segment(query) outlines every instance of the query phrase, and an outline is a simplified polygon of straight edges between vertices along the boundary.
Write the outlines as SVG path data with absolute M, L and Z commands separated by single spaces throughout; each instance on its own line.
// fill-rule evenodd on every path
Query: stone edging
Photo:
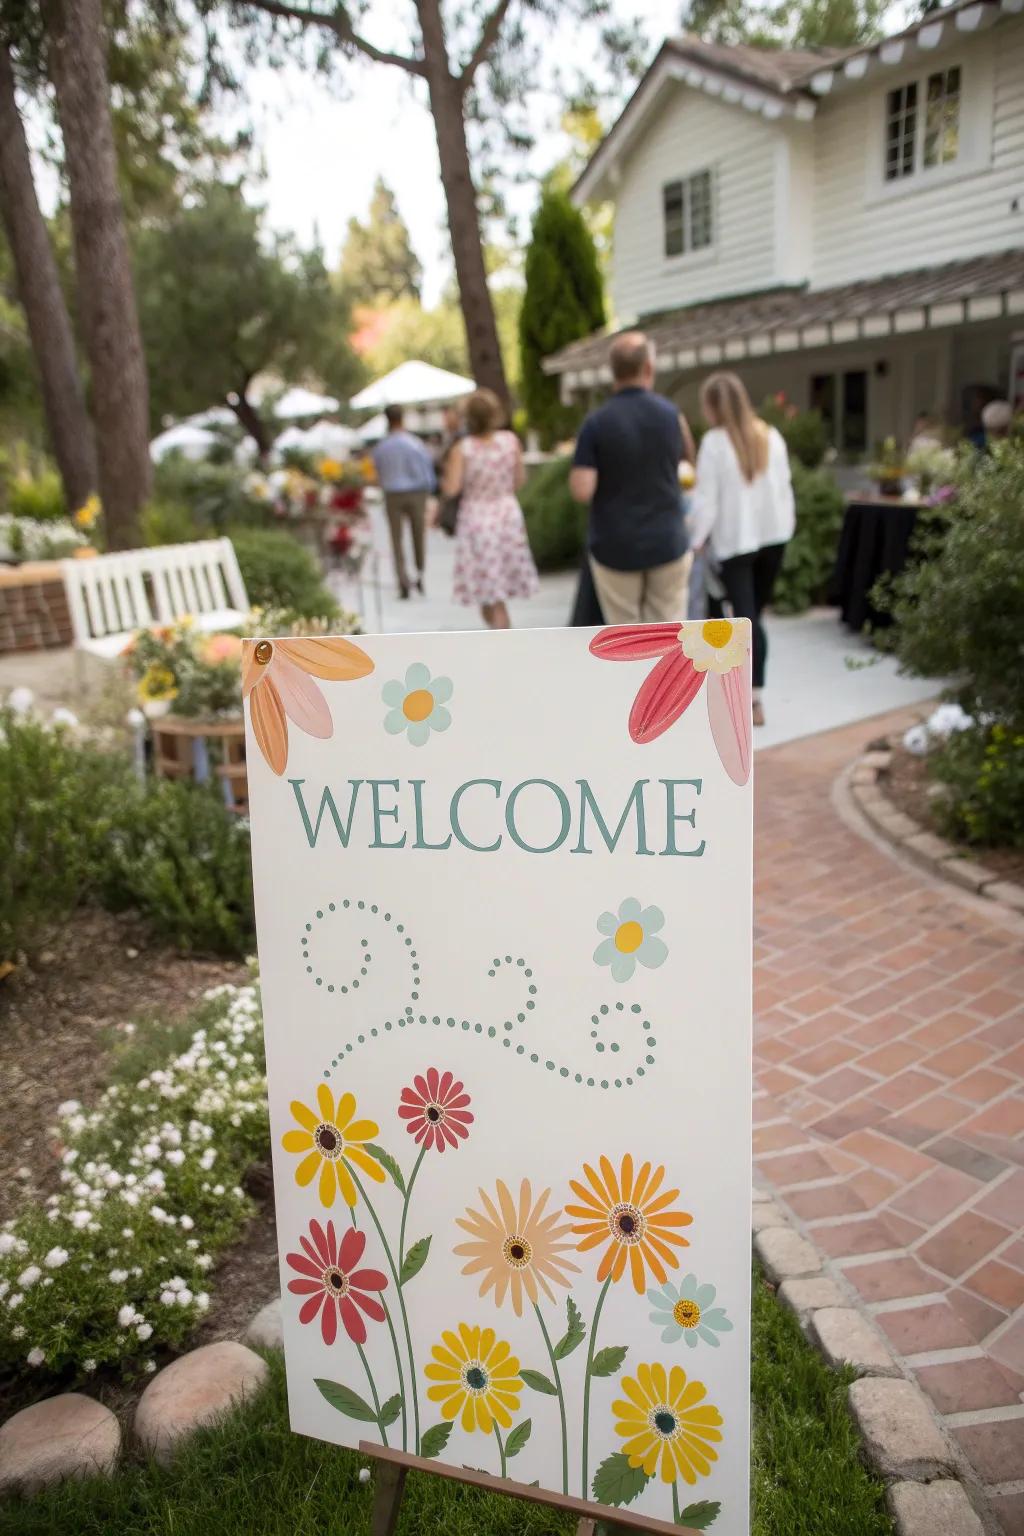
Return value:
M 850 779 L 852 792 L 860 809 L 880 834 L 929 868 L 931 872 L 948 879 L 974 894 L 986 897 L 1013 914 L 1024 914 L 1024 885 L 1003 878 L 980 862 L 964 855 L 961 849 L 929 830 L 897 807 L 886 793 L 885 780 L 893 755 L 891 750 L 872 749 L 863 754 L 854 765 Z
M 986 1528 L 958 1476 L 959 1456 L 938 1424 L 924 1395 L 905 1375 L 881 1334 L 840 1288 L 814 1244 L 802 1235 L 768 1193 L 755 1187 L 753 1194 L 754 1251 L 770 1280 L 777 1285 L 778 1299 L 795 1313 L 805 1334 L 819 1348 L 831 1367 L 851 1366 L 859 1377 L 849 1387 L 849 1409 L 861 1436 L 864 1456 L 887 1487 L 887 1504 L 899 1536 L 983 1536 Z

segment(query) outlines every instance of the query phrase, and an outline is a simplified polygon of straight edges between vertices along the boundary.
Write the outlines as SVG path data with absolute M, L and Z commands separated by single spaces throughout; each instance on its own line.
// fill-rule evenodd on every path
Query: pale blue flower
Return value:
M 664 962 L 668 954 L 667 945 L 656 935 L 664 925 L 664 915 L 657 906 L 642 907 L 637 899 L 630 897 L 621 903 L 617 915 L 606 911 L 597 920 L 598 932 L 607 936 L 595 949 L 593 959 L 597 964 L 610 966 L 613 979 L 620 983 L 628 981 L 633 976 L 637 961 L 647 968 L 656 968 Z
M 396 735 L 406 731 L 410 743 L 415 746 L 425 745 L 432 731 L 446 731 L 451 723 L 451 714 L 445 706 L 451 698 L 454 686 L 448 677 L 432 678 L 428 667 L 421 663 L 414 663 L 407 669 L 404 682 L 393 680 L 384 685 L 381 696 L 384 703 L 391 707 L 384 721 L 384 728 L 389 734 Z
M 689 1348 L 695 1348 L 700 1339 L 717 1349 L 720 1342 L 717 1334 L 732 1331 L 733 1325 L 723 1307 L 713 1307 L 717 1288 L 709 1284 L 698 1284 L 695 1274 L 688 1274 L 677 1285 L 670 1281 L 659 1289 L 652 1289 L 647 1292 L 647 1299 L 655 1309 L 649 1315 L 652 1322 L 662 1329 L 661 1337 L 663 1344 L 677 1343 L 681 1337 Z

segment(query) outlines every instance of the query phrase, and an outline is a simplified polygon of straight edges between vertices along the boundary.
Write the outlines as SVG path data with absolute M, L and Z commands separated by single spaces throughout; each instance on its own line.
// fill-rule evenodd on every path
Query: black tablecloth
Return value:
M 920 506 L 895 500 L 852 500 L 847 507 L 840 539 L 833 585 L 834 600 L 840 608 L 842 621 L 858 632 L 869 622 L 874 628 L 891 624 L 891 616 L 876 609 L 869 600 L 869 592 L 883 573 L 897 574 L 905 568 Z

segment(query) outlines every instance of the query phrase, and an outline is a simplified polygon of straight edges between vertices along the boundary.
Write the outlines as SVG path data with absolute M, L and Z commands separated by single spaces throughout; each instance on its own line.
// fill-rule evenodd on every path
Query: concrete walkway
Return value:
M 897 715 L 768 751 L 758 760 L 755 927 L 755 1179 L 774 1189 L 840 1274 L 922 1387 L 983 1485 L 1005 1536 L 1024 1534 L 1024 923 L 891 857 L 841 819 L 833 799 L 835 780 L 870 738 L 907 722 Z

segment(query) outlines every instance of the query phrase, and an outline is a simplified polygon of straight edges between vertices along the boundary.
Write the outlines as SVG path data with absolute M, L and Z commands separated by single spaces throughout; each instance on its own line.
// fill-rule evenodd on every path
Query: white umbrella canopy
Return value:
M 365 422 L 359 430 L 360 441 L 365 445 L 372 445 L 384 438 L 389 430 L 387 420 L 383 413 L 378 413 Z
M 182 422 L 160 434 L 150 442 L 150 457 L 155 462 L 159 462 L 170 453 L 175 452 L 192 461 L 199 461 L 207 457 L 211 450 L 219 444 L 218 436 L 205 428 Z
M 360 434 L 353 429 L 330 421 L 322 420 L 306 430 L 304 435 L 307 448 L 328 457 L 344 460 L 360 441 Z
M 227 406 L 217 405 L 185 418 L 181 424 L 202 428 L 209 428 L 221 426 L 238 426 L 238 419 L 234 411 Z
M 274 407 L 274 414 L 281 419 L 299 419 L 314 416 L 319 416 L 336 411 L 339 407 L 339 402 L 332 397 L 318 394 L 303 387 L 294 387 L 287 390 Z
M 461 398 L 473 392 L 476 386 L 472 380 L 418 360 L 410 360 L 400 365 L 382 378 L 364 389 L 350 401 L 351 409 L 379 411 L 392 404 L 399 405 L 435 404 Z

